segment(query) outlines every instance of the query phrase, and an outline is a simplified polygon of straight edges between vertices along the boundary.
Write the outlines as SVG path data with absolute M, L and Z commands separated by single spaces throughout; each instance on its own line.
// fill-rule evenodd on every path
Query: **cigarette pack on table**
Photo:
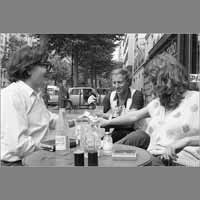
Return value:
M 112 159 L 115 160 L 136 160 L 137 156 L 136 150 L 114 150 L 112 154 Z
M 40 148 L 44 150 L 54 152 L 55 150 L 55 145 L 51 145 L 45 144 L 44 143 L 40 145 Z

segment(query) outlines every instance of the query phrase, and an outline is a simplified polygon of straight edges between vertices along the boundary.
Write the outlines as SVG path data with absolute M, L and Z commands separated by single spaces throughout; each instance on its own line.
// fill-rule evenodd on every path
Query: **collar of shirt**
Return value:
M 131 98 L 131 91 L 129 87 L 128 90 L 128 91 L 124 99 L 124 101 L 122 105 L 124 105 L 126 108 L 127 99 Z M 116 93 L 113 99 L 114 100 L 118 101 L 117 102 L 117 105 L 120 106 L 119 103 L 119 97 L 117 93 Z
M 30 96 L 31 98 L 31 96 L 35 96 L 39 97 L 40 96 L 40 92 L 37 92 L 30 87 L 29 85 L 24 82 L 20 80 L 21 81 L 16 82 L 22 87 L 23 87 L 23 91 L 24 89 L 27 93 L 29 97 Z

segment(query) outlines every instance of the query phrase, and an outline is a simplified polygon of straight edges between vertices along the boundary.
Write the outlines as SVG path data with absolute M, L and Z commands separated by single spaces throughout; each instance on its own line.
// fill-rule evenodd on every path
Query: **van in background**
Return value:
M 48 85 L 47 87 L 47 91 L 49 95 L 48 105 L 58 105 L 58 101 L 59 91 L 59 87 L 58 87 L 54 85 Z

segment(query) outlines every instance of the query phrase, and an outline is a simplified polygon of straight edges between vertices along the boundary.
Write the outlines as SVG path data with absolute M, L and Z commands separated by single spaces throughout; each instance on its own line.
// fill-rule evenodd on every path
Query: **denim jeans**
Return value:
M 111 134 L 112 140 L 113 138 L 113 143 L 116 143 L 117 142 L 132 132 L 133 132 L 133 129 L 131 128 L 115 128 Z
M 150 136 L 148 134 L 141 130 L 138 130 L 134 131 L 130 133 L 126 136 L 117 142 L 119 144 L 124 144 L 126 145 L 135 146 L 143 149 L 147 149 L 149 145 L 150 141 Z

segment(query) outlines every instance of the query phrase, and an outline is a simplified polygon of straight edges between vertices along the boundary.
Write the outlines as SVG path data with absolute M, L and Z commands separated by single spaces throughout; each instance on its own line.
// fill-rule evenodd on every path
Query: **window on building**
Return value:
M 200 63 L 200 34 L 193 34 L 192 37 L 192 58 L 191 69 L 191 73 L 194 74 L 200 73 L 199 67 Z
M 125 45 L 126 37 L 127 39 L 127 34 L 125 34 L 123 42 L 123 47 Z
M 129 39 L 128 37 L 124 48 L 124 55 L 128 47 Z

